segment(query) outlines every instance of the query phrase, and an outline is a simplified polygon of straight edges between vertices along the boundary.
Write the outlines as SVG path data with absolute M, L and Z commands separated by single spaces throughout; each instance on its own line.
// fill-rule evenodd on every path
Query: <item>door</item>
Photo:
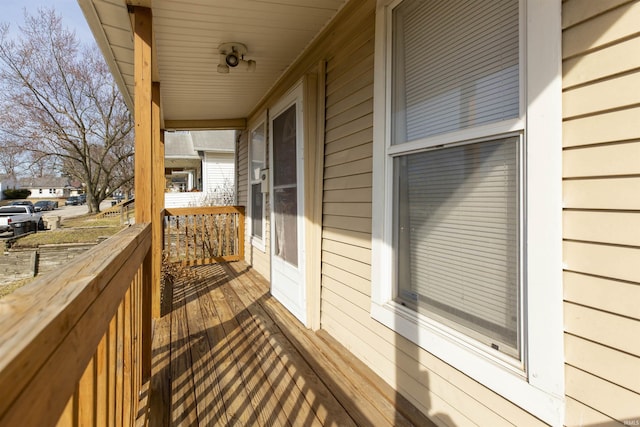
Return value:
M 304 171 L 302 107 L 302 86 L 299 85 L 270 110 L 270 137 L 271 186 L 270 190 L 271 228 L 271 293 L 277 299 L 295 316 L 306 325 L 306 292 L 304 268 Z

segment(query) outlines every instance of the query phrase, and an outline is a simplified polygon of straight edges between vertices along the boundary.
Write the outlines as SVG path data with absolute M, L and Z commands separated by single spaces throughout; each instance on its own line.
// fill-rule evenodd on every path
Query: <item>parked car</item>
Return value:
M 38 201 L 34 204 L 34 208 L 36 212 L 43 211 L 49 211 L 54 210 L 55 205 L 53 201 L 45 200 L 41 200 L 43 201 Z
M 34 209 L 34 205 L 31 201 L 27 200 L 17 200 L 10 203 L 11 206 L 30 206 Z
M 36 213 L 32 206 L 26 205 L 10 205 L 6 206 L 0 207 L 0 232 L 5 232 L 13 229 L 14 235 L 23 234 L 30 231 L 44 230 L 44 222 L 40 213 Z
M 86 202 L 86 196 L 87 198 L 86 194 L 81 194 L 77 197 L 79 197 L 80 203 L 81 204 L 85 204 Z
M 79 196 L 70 196 L 66 199 L 65 204 L 65 206 L 71 205 L 75 206 L 76 205 L 80 205 L 81 203 Z

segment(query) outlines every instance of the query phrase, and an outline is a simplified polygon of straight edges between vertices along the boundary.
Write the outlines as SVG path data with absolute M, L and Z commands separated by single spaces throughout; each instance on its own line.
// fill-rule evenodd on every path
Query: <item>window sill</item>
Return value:
M 562 425 L 564 420 L 563 403 L 564 396 L 557 396 L 537 387 L 528 380 L 524 371 L 517 367 L 513 360 L 509 361 L 509 357 L 490 353 L 481 349 L 469 341 L 460 338 L 456 333 L 436 327 L 431 319 L 404 308 L 393 302 L 382 305 L 372 302 L 371 309 L 371 317 L 440 359 L 517 405 L 551 425 Z
M 264 242 L 262 239 L 258 239 L 254 237 L 250 237 L 251 245 L 265 254 L 266 250 Z

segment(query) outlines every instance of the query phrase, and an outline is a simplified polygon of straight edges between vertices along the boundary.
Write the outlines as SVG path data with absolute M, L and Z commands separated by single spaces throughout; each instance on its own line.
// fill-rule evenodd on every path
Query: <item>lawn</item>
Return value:
M 85 243 L 96 242 L 99 238 L 114 235 L 125 227 L 120 224 L 120 217 L 95 219 L 93 216 L 85 215 L 85 216 L 63 219 L 62 226 L 60 229 L 43 231 L 20 238 L 14 243 L 13 247 L 18 248 L 32 248 L 48 244 Z
M 120 217 L 95 219 L 94 215 L 85 215 L 83 216 L 63 219 L 60 229 L 43 231 L 25 236 L 18 239 L 13 245 L 14 248 L 35 248 L 41 245 L 53 244 L 78 243 L 94 243 L 100 238 L 112 236 L 127 226 L 120 225 Z M 11 293 L 15 290 L 33 281 L 33 278 L 19 280 L 5 285 L 0 286 L 0 298 L 1 298 Z
M 0 286 L 0 298 L 10 294 L 17 289 L 27 284 L 32 282 L 35 278 L 26 278 L 28 279 L 23 279 L 12 282 L 6 285 L 4 285 Z

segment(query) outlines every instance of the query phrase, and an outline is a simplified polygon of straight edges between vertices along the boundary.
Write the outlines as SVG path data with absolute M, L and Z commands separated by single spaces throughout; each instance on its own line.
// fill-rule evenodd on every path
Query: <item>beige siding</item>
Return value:
M 639 357 L 640 316 L 637 302 L 640 298 L 640 197 L 640 99 L 639 44 L 640 2 L 625 0 L 567 0 L 563 2 L 563 79 L 564 123 L 563 127 L 564 219 L 564 274 L 566 373 L 566 425 L 604 425 L 616 420 L 640 420 Z M 351 0 L 327 30 L 290 69 L 252 115 L 259 115 L 305 74 L 315 70 L 320 60 L 326 60 L 324 158 L 321 251 L 321 326 L 407 398 L 441 425 L 542 425 L 538 419 L 376 321 L 370 317 L 373 119 L 374 0 Z M 238 148 L 239 201 L 247 202 L 247 140 L 245 135 Z M 268 275 L 268 255 L 248 249 L 247 258 L 263 274 Z
M 374 320 L 370 317 L 371 271 L 371 248 L 373 124 L 373 95 L 374 13 L 375 1 L 355 1 L 358 10 L 335 33 L 340 35 L 333 45 L 340 47 L 327 53 L 326 100 L 322 251 L 322 293 L 321 318 L 322 328 L 330 333 L 413 403 L 441 425 L 465 425 L 518 426 L 541 425 L 539 420 Z
M 616 0 L 570 0 L 563 3 L 563 104 L 564 124 L 563 128 L 564 222 L 564 281 L 566 425 L 606 425 L 616 421 L 640 422 L 640 321 L 640 205 L 640 74 L 640 2 Z

